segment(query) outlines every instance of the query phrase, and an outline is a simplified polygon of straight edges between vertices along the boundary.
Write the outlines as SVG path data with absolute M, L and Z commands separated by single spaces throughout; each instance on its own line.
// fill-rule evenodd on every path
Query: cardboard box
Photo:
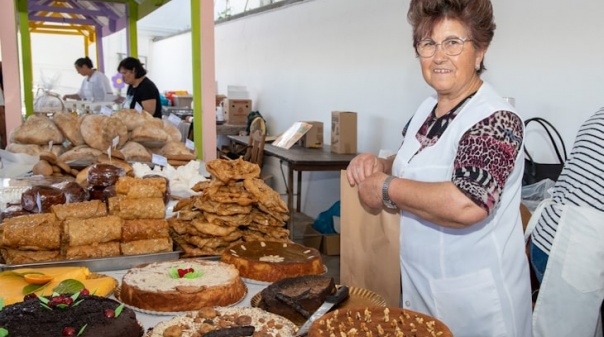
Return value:
M 248 99 L 227 99 L 224 104 L 224 114 L 227 124 L 236 125 L 246 125 L 248 115 L 251 111 L 252 107 L 252 100 Z
M 307 224 L 304 233 L 302 241 L 304 246 L 310 247 L 319 250 L 321 249 L 322 235 L 321 233 L 315 230 L 312 226 L 312 224 Z
M 191 95 L 173 95 L 173 100 L 175 108 L 176 107 L 191 108 L 191 105 L 193 100 L 193 96 Z
M 318 121 L 305 121 L 313 126 L 304 134 L 300 141 L 300 145 L 307 148 L 321 148 L 323 145 L 323 123 Z
M 331 137 L 331 152 L 343 154 L 357 154 L 357 112 L 333 111 L 332 114 Z
M 326 255 L 340 255 L 340 235 L 338 234 L 326 234 L 322 236 L 321 250 L 320 248 L 321 253 L 325 254 Z
M 314 248 L 318 250 L 323 254 L 328 255 L 340 255 L 340 234 L 322 234 L 314 229 L 311 224 L 307 224 L 302 241 L 304 246 L 310 247 Z

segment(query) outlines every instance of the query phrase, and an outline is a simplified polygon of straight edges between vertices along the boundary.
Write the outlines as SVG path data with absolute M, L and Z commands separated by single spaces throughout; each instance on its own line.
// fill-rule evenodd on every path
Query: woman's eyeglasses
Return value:
M 426 58 L 431 57 L 436 53 L 437 46 L 441 46 L 447 56 L 454 56 L 458 55 L 462 53 L 465 42 L 472 41 L 471 39 L 463 38 L 448 38 L 440 43 L 436 43 L 430 39 L 426 39 L 419 41 L 416 45 L 416 50 L 420 57 Z

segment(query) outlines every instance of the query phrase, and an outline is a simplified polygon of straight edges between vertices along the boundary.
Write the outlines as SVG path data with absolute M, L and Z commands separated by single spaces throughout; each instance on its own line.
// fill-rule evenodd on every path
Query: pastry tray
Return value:
M 119 256 L 99 258 L 68 260 L 48 261 L 35 263 L 19 264 L 0 264 L 0 270 L 5 270 L 29 267 L 41 267 L 64 266 L 85 266 L 91 271 L 97 272 L 129 269 L 139 264 L 172 260 L 178 259 L 183 252 L 177 249 L 177 251 L 127 256 Z

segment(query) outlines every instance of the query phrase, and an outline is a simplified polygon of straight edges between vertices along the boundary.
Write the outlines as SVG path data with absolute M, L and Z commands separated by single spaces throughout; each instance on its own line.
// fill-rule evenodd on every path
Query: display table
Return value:
M 146 331 L 161 322 L 166 321 L 175 316 L 176 315 L 165 315 L 144 313 L 136 309 L 135 309 L 137 318 L 142 324 L 145 330 Z M 267 285 L 263 285 L 245 282 L 248 290 L 247 294 L 244 299 L 234 305 L 242 307 L 250 307 L 251 299 L 258 293 L 264 289 Z M 121 282 L 123 276 L 128 270 L 118 270 L 114 271 L 106 271 L 102 273 L 117 279 L 120 286 Z M 111 298 L 116 299 L 112 294 Z

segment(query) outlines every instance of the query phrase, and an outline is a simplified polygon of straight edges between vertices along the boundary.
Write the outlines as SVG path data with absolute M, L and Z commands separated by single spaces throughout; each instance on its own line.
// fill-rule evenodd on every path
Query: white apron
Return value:
M 560 205 L 561 215 L 549 256 L 547 265 L 533 314 L 533 337 L 602 337 L 602 330 L 600 308 L 604 299 L 604 213 L 589 207 L 581 207 L 570 205 Z M 552 201 L 546 198 L 538 207 L 533 214 L 526 230 L 526 236 L 530 235 L 537 222 L 544 207 Z
M 443 321 L 451 330 L 455 337 L 530 337 L 531 298 L 528 262 L 525 253 L 519 209 L 522 165 L 517 165 L 508 179 L 498 207 L 491 215 L 481 222 L 464 229 L 450 229 L 433 224 L 407 212 L 402 212 L 400 238 L 401 272 L 403 292 L 401 307 L 429 314 Z M 468 101 L 436 144 L 415 155 L 420 145 L 414 136 L 436 103 L 436 98 L 430 98 L 422 104 L 411 121 L 403 145 L 397 155 L 393 168 L 393 175 L 419 181 L 430 182 L 450 181 L 459 140 L 467 130 L 481 120 L 498 110 L 514 110 L 485 82 L 473 98 Z M 523 162 L 522 152 L 518 154 L 517 162 Z

